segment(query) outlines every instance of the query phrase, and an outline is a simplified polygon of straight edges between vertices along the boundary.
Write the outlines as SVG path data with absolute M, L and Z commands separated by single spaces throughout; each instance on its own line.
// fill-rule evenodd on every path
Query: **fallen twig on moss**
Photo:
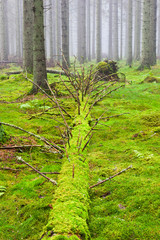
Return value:
M 30 135 L 35 137 L 39 139 L 44 142 L 52 148 L 56 148 L 54 149 L 58 150 L 59 153 L 63 152 L 63 151 L 59 146 L 54 143 L 55 144 L 51 143 L 43 137 L 42 137 L 31 132 L 25 130 L 20 127 L 16 126 L 12 124 L 1 122 L 0 123 L 0 124 L 15 128 L 16 129 L 20 130 L 29 134 Z
M 55 180 L 51 179 L 46 176 L 44 176 L 46 175 L 42 173 L 28 163 L 24 161 L 21 157 L 17 156 L 17 160 L 21 161 L 22 162 L 31 168 L 40 175 L 47 179 L 47 180 L 51 182 L 55 185 L 57 185 L 57 182 Z
M 127 114 L 131 114 L 129 113 L 121 113 L 123 114 L 119 114 L 111 116 L 104 117 L 99 120 L 102 120 L 108 119 L 121 116 Z M 94 120 L 90 120 L 93 121 L 97 121 L 99 119 L 92 119 Z
M 21 171 L 21 169 L 14 169 L 7 167 L 0 167 L 0 170 L 4 170 L 15 171 Z
M 91 186 L 88 188 L 93 188 L 111 179 L 121 174 L 131 168 L 132 168 L 132 165 L 128 167 L 129 168 L 124 169 L 116 174 L 102 181 L 97 183 L 97 184 Z
M 23 148 L 36 147 L 44 147 L 41 145 L 23 145 L 19 146 L 8 146 L 0 147 L 0 150 L 11 149 L 16 149 Z

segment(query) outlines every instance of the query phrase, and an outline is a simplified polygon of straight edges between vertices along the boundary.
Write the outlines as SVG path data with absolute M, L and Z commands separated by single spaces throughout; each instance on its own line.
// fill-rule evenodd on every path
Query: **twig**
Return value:
M 60 106 L 56 97 L 50 86 L 47 81 L 48 80 L 45 80 L 48 87 L 52 94 L 54 98 L 54 102 L 55 101 L 61 115 L 61 116 L 63 119 L 66 126 L 66 127 L 70 133 L 72 137 L 72 134 L 66 120 L 61 109 L 61 106 Z
M 96 126 L 102 118 L 102 117 L 108 109 L 106 109 L 101 115 L 97 120 L 96 118 L 96 122 L 87 134 L 84 139 L 85 140 L 91 132 Z
M 74 171 L 75 167 L 73 163 L 73 167 L 72 178 L 74 178 Z
M 7 167 L 2 167 L 4 168 L 0 168 L 0 170 L 4 170 L 17 171 L 21 171 L 21 169 L 14 169 Z
M 22 148 L 37 147 L 44 147 L 41 145 L 23 145 L 21 146 L 12 146 L 0 147 L 1 150 L 6 149 L 16 149 L 19 148 L 17 149 Z
M 42 174 L 61 174 L 58 172 L 42 172 Z
M 108 119 L 121 116 L 127 114 L 131 114 L 129 113 L 121 113 L 123 114 L 119 114 L 111 116 L 101 118 L 100 120 Z M 92 119 L 94 120 L 90 120 L 93 121 L 97 121 L 99 119 Z
M 93 135 L 93 132 L 89 139 L 84 146 L 82 150 L 82 153 L 84 151 L 91 139 Z
M 88 113 L 86 114 L 85 118 L 85 120 L 92 109 L 94 105 L 100 101 L 109 94 L 113 92 L 114 91 L 115 91 L 120 88 L 126 85 L 122 85 L 114 89 L 99 97 L 99 99 L 96 99 L 93 103 L 89 109 Z
M 61 152 L 63 152 L 63 151 L 59 146 L 54 143 L 53 145 L 53 143 L 49 143 L 49 141 L 48 141 L 44 138 L 31 132 L 29 132 L 25 130 L 20 127 L 16 126 L 15 125 L 2 122 L 0 122 L 0 124 L 4 125 L 9 126 L 22 131 L 28 133 L 28 134 L 37 138 L 44 142 L 52 148 L 54 147 L 56 149 Z
M 82 141 L 82 135 L 81 138 L 78 148 L 78 154 L 79 152 L 81 147 Z
M 45 94 L 51 101 L 57 105 L 56 101 L 53 100 L 52 97 L 49 96 L 49 94 L 46 94 L 48 93 L 44 90 L 37 84 L 26 76 L 24 76 L 26 80 L 27 80 L 32 83 L 41 90 L 41 92 Z M 60 105 L 60 107 L 62 110 L 63 111 L 71 118 L 70 114 L 68 114 L 66 110 L 62 107 Z
M 97 184 L 91 186 L 88 188 L 93 188 L 111 179 L 121 174 L 131 168 L 132 168 L 132 165 L 130 166 L 125 169 L 124 169 L 116 174 L 102 181 L 97 183 Z
M 56 181 L 49 178 L 35 168 L 28 163 L 23 160 L 22 158 L 17 156 L 17 160 L 21 161 L 22 162 L 31 168 L 36 172 L 45 178 L 49 181 L 53 183 L 55 185 L 57 185 L 57 182 Z

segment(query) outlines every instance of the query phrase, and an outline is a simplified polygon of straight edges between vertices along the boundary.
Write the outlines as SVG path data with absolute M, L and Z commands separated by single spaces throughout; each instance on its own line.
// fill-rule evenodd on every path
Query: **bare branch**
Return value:
M 43 137 L 42 137 L 31 132 L 29 132 L 25 130 L 20 127 L 16 126 L 15 125 L 2 122 L 0 122 L 0 124 L 15 128 L 16 129 L 20 130 L 29 134 L 30 135 L 35 137 L 39 139 L 44 142 L 52 148 L 53 148 L 57 149 L 59 153 L 62 152 L 64 151 L 59 147 L 59 146 L 54 143 L 55 144 L 51 143 Z
M 22 158 L 17 156 L 17 160 L 21 161 L 22 162 L 31 168 L 40 175 L 47 179 L 47 180 L 51 182 L 55 185 L 57 185 L 57 182 L 54 180 L 49 178 L 35 168 L 28 163 L 23 160 Z
M 132 165 L 128 167 L 129 168 L 124 169 L 116 174 L 102 181 L 97 183 L 97 184 L 91 186 L 88 188 L 93 188 L 111 179 L 121 174 L 129 169 L 133 168 L 132 167 Z

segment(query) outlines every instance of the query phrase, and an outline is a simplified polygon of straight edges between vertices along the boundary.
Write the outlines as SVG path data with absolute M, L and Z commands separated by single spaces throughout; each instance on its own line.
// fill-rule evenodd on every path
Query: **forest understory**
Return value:
M 87 201 L 89 211 L 87 219 L 88 233 L 79 239 L 110 240 L 108 239 L 121 240 L 137 239 L 142 240 L 160 240 L 159 223 L 160 212 L 159 205 L 159 178 L 160 148 L 159 144 L 160 134 L 160 111 L 159 107 L 160 93 L 159 73 L 159 65 L 154 66 L 151 70 L 138 71 L 136 66 L 130 68 L 120 61 L 120 71 L 126 75 L 126 85 L 107 96 L 91 110 L 91 128 L 94 124 L 94 120 L 99 118 L 105 110 L 104 118 L 97 124 L 92 137 L 87 147 L 86 160 L 89 166 L 85 173 L 89 175 L 89 187 L 123 170 L 132 165 L 132 168 L 120 175 L 94 188 L 88 189 L 89 195 L 89 204 Z M 0 185 L 6 188 L 0 188 L 0 240 L 35 240 L 40 239 L 43 230 L 48 222 L 49 216 L 54 207 L 52 203 L 57 186 L 46 180 L 22 162 L 18 161 L 17 157 L 20 157 L 50 178 L 58 182 L 59 174 L 65 161 L 60 154 L 54 153 L 45 147 L 43 142 L 17 129 L 6 126 L 2 126 L 7 134 L 4 143 L 0 143 Z M 0 75 L 0 122 L 4 122 L 18 126 L 36 135 L 40 135 L 63 147 L 64 141 L 62 137 L 64 128 L 61 118 L 54 108 L 48 111 L 52 106 L 48 98 L 40 92 L 36 95 L 28 95 L 32 85 L 23 74 L 6 76 L 5 72 L 22 70 L 12 64 L 11 69 L 2 69 Z M 70 114 L 75 114 L 75 103 L 59 80 L 59 74 L 48 74 L 48 82 L 56 89 L 57 99 Z M 156 80 L 145 82 L 146 77 Z M 62 76 L 63 80 L 67 80 L 67 76 Z M 73 122 L 67 119 L 69 126 Z M 60 219 L 66 218 L 61 214 Z M 27 76 L 32 79 L 32 75 Z

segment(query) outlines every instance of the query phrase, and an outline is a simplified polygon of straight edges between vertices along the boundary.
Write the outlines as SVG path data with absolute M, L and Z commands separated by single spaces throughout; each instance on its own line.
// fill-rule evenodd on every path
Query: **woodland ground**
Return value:
M 159 196 L 160 190 L 159 176 L 160 170 L 160 147 L 159 143 L 160 137 L 160 83 L 139 83 L 148 76 L 160 76 L 160 64 L 150 70 L 138 71 L 134 68 L 129 68 L 125 66 L 121 67 L 120 71 L 126 74 L 127 82 L 126 87 L 114 92 L 101 103 L 97 104 L 92 113 L 93 118 L 100 116 L 104 109 L 107 108 L 106 116 L 111 116 L 126 113 L 125 115 L 105 120 L 98 125 L 88 149 L 88 157 L 90 168 L 90 185 L 111 176 L 132 164 L 132 169 L 117 177 L 97 187 L 90 190 L 89 228 L 91 233 L 91 239 L 98 240 L 117 239 L 126 240 L 133 239 L 156 240 L 160 240 L 160 225 L 159 221 L 160 213 L 160 200 Z M 56 172 L 60 171 L 62 160 L 58 155 L 46 152 L 45 148 L 32 148 L 13 150 L 0 150 L 0 185 L 7 187 L 6 193 L 0 197 L 0 240 L 35 240 L 39 239 L 39 234 L 47 223 L 50 210 L 52 208 L 51 201 L 54 196 L 55 186 L 48 182 L 31 170 L 25 165 L 16 160 L 16 156 L 21 156 L 25 160 L 38 169 L 43 172 Z M 63 144 L 61 138 L 58 127 L 60 119 L 54 109 L 49 113 L 41 115 L 39 113 L 43 110 L 51 106 L 50 102 L 40 93 L 35 96 L 27 96 L 26 93 L 31 89 L 31 84 L 25 80 L 22 75 L 11 75 L 8 80 L 2 70 L 0 77 L 0 121 L 14 124 L 34 133 L 39 134 L 50 139 L 59 144 Z M 44 145 L 40 141 L 23 133 L 16 129 L 4 126 L 8 134 L 9 138 L 2 146 L 37 144 Z M 74 104 L 60 85 L 56 83 L 58 89 L 59 97 L 69 111 L 74 111 Z M 58 82 L 58 75 L 54 75 L 48 74 L 49 83 Z M 7 168 L 18 169 L 18 171 L 3 170 L 3 168 Z M 56 175 L 50 177 L 56 179 Z

